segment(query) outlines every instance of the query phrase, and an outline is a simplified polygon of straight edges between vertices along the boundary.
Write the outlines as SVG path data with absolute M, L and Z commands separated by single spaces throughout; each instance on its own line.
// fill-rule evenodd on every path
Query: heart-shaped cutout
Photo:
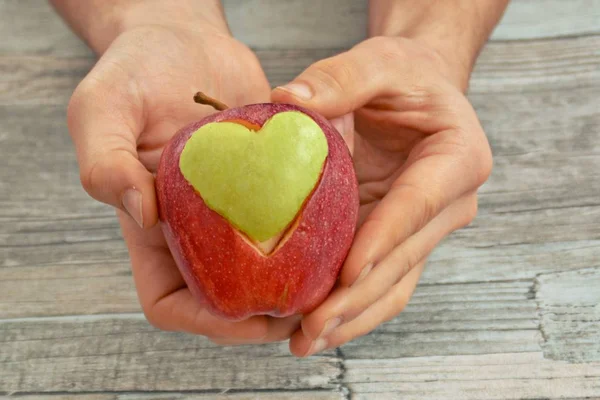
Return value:
M 201 196 L 206 204 L 254 241 L 263 242 L 281 233 L 294 219 L 319 180 L 328 151 L 327 140 L 321 128 L 312 118 L 300 112 L 289 111 L 275 114 L 257 131 L 237 122 L 213 122 L 200 127 L 188 140 L 180 156 L 179 167 L 184 177 Z

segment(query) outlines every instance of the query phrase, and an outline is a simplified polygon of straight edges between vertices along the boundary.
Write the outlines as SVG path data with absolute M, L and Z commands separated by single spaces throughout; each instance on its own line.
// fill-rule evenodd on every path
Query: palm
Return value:
M 396 121 L 399 112 L 395 111 L 378 109 L 368 105 L 354 113 L 355 121 L 354 152 L 355 167 L 359 184 L 360 196 L 360 213 L 359 224 L 363 221 L 390 189 L 394 182 L 400 174 L 403 166 L 406 162 L 412 149 L 426 136 L 423 132 L 403 126 Z

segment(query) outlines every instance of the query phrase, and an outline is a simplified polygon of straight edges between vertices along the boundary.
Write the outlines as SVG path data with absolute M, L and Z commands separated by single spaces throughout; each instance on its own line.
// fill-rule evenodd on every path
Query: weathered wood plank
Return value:
M 533 243 L 544 244 L 554 242 L 594 240 L 600 240 L 600 227 L 597 222 L 600 217 L 600 207 L 593 205 L 585 205 L 562 208 L 553 208 L 544 203 L 541 209 L 517 211 L 510 213 L 481 213 L 470 227 L 454 232 L 452 240 L 461 242 L 465 244 L 470 243 L 472 247 L 483 247 L 528 244 Z
M 26 221 L 19 222 L 6 218 L 0 219 L 3 226 L 9 226 L 14 228 L 0 233 L 0 266 L 8 268 L 16 268 L 14 273 L 7 272 L 15 279 L 30 280 L 32 276 L 22 275 L 18 279 L 13 273 L 22 274 L 26 269 L 19 271 L 18 267 L 26 268 L 39 266 L 58 267 L 62 266 L 85 267 L 91 270 L 106 263 L 125 263 L 128 259 L 128 254 L 121 236 L 114 213 L 110 214 L 106 227 L 102 227 L 103 221 L 99 218 L 90 217 L 84 218 L 64 218 L 59 215 L 45 219 L 34 220 L 33 224 Z M 30 207 L 39 207 L 36 211 L 41 214 L 43 207 L 52 212 L 54 206 L 52 201 L 42 202 L 30 201 Z M 28 230 L 28 226 L 43 226 L 39 232 Z M 55 225 L 63 226 L 64 230 L 54 229 Z M 97 227 L 92 226 L 96 223 Z
M 600 361 L 600 258 L 593 268 L 540 275 L 537 280 L 536 298 L 538 302 L 541 322 L 541 329 L 544 340 L 543 347 L 546 357 L 574 362 Z
M 30 266 L 19 265 L 14 267 L 6 266 L 0 267 L 0 319 L 22 317 L 62 315 L 84 315 L 108 313 L 128 313 L 141 312 L 131 274 L 128 261 L 113 261 L 107 260 L 101 263 L 87 263 L 82 260 L 74 264 L 45 265 L 40 263 Z
M 341 348 L 345 358 L 350 359 L 390 358 L 443 355 L 506 353 L 521 351 L 540 351 L 536 304 L 531 295 L 533 280 L 526 282 L 521 282 L 419 286 L 407 308 L 395 319 L 378 327 L 373 333 L 347 344 Z
M 569 1 L 569 7 L 565 7 L 565 2 L 561 0 L 511 0 L 503 19 L 493 34 L 491 39 L 500 40 L 534 39 L 545 38 L 557 38 L 567 36 L 579 36 L 587 34 L 600 32 L 600 27 L 597 23 L 600 19 L 600 0 L 585 0 Z
M 453 235 L 439 246 L 430 257 L 421 282 L 429 284 L 467 282 L 479 282 L 517 280 L 530 280 L 540 273 L 555 272 L 585 268 L 591 265 L 598 265 L 600 258 L 600 240 L 591 240 L 545 243 L 499 245 L 493 245 L 488 247 L 474 248 L 474 242 L 466 243 L 463 239 L 459 240 Z M 511 234 L 509 221 L 506 235 Z
M 45 395 L 41 394 L 23 395 L 19 395 L 18 398 L 24 400 L 263 400 L 303 400 L 307 399 L 324 400 L 341 400 L 345 399 L 344 395 L 340 392 L 336 391 L 322 391 L 318 390 L 304 391 L 280 391 L 274 392 L 262 391 L 258 391 L 242 393 L 237 392 L 231 393 L 223 391 L 225 393 L 182 393 L 174 392 L 152 393 L 111 393 L 89 394 L 53 394 Z M 0 396 L 0 400 L 10 400 L 16 398 L 11 396 Z
M 420 287 L 405 312 L 366 337 L 318 357 L 300 360 L 289 357 L 286 344 L 221 349 L 202 338 L 155 331 L 139 312 L 125 250 L 113 212 L 85 195 L 79 184 L 77 166 L 64 121 L 65 106 L 72 91 L 94 62 L 92 54 L 59 20 L 45 2 L 0 0 L 0 16 L 16 21 L 0 25 L 0 147 L 0 347 L 0 392 L 27 394 L 26 399 L 42 397 L 36 392 L 53 393 L 47 399 L 70 397 L 88 400 L 127 399 L 323 399 L 344 398 L 339 385 L 347 383 L 355 399 L 416 398 L 468 398 L 488 399 L 600 397 L 600 363 L 570 364 L 542 359 L 542 355 L 573 361 L 596 361 L 600 358 L 598 294 L 600 258 L 599 197 L 600 116 L 597 105 L 600 82 L 600 0 L 571 0 L 567 9 L 562 0 L 513 0 L 505 18 L 477 64 L 469 94 L 490 137 L 496 160 L 494 174 L 481 191 L 481 217 L 469 228 L 454 234 L 433 255 Z M 225 0 L 235 34 L 256 48 L 272 85 L 284 83 L 312 62 L 350 46 L 364 36 L 366 0 L 324 2 L 316 0 Z M 51 317 L 67 314 L 102 314 L 97 316 Z
M 241 2 L 237 0 L 224 0 L 225 7 L 229 23 L 234 35 L 253 47 L 264 48 L 311 48 L 348 47 L 366 38 L 368 0 L 332 0 L 325 2 L 317 0 L 249 0 Z M 578 35 L 600 32 L 598 21 L 600 17 L 600 2 L 596 0 L 570 0 L 569 7 L 565 7 L 562 0 L 513 0 L 510 5 L 501 23 L 493 34 L 492 39 L 501 40 L 529 39 Z
M 584 88 L 556 90 L 541 93 L 503 93 L 492 96 L 475 93 L 470 96 L 489 134 L 496 157 L 496 168 L 488 184 L 482 189 L 482 201 L 492 201 L 495 207 L 505 208 L 516 203 L 506 196 L 514 196 L 514 190 L 532 190 L 533 195 L 519 195 L 520 202 L 530 200 L 530 204 L 538 204 L 542 195 L 545 201 L 573 202 L 582 199 L 570 195 L 577 187 L 588 203 L 593 200 L 598 189 L 594 179 L 586 179 L 597 170 L 595 156 L 600 142 L 597 137 L 600 118 L 595 105 L 600 77 L 583 81 Z M 0 92 L 0 103 L 19 102 L 45 104 L 49 101 L 62 107 L 26 108 L 15 109 L 12 105 L 0 110 L 0 114 L 6 122 L 0 133 L 0 141 L 5 149 L 11 148 L 5 159 L 10 168 L 3 171 L 0 188 L 11 186 L 22 179 L 21 172 L 28 172 L 39 177 L 46 187 L 55 178 L 49 172 L 58 172 L 71 178 L 76 175 L 76 166 L 64 123 L 64 107 L 72 89 L 83 75 L 90 60 L 69 61 L 39 58 L 35 68 L 19 68 L 27 63 L 23 58 L 0 58 L 0 70 L 19 71 Z M 262 52 L 271 80 L 284 81 L 295 73 L 281 66 L 302 64 L 298 52 L 292 52 L 288 59 L 280 57 L 282 52 Z M 40 139 L 50 139 L 53 150 L 43 159 L 44 165 L 34 163 L 21 165 L 23 158 L 35 148 L 49 145 Z M 28 88 L 28 82 L 34 82 L 40 73 L 47 82 L 58 82 L 51 90 L 59 94 L 53 96 Z M 545 152 L 550 150 L 560 152 L 561 156 L 571 156 L 577 160 L 547 159 Z M 592 42 L 586 49 L 592 52 L 600 50 L 600 43 Z M 11 205 L 22 207 L 27 204 L 14 200 L 10 196 L 7 200 Z M 569 174 L 555 174 L 553 168 L 568 168 Z M 579 167 L 589 171 L 582 175 L 576 163 L 584 163 Z M 31 182 L 29 192 L 41 187 Z M 539 179 L 539 174 L 545 174 L 552 179 Z M 70 198 L 85 198 L 70 192 Z M 55 185 L 63 194 L 66 187 Z M 580 184 L 583 179 L 589 182 L 585 187 Z M 78 185 L 69 190 L 81 191 Z M 38 124 L 38 119 L 43 119 L 46 124 Z M 27 117 L 36 114 L 36 121 Z M 7 78 L 0 78 L 0 82 L 8 82 Z M 284 70 L 280 76 L 274 71 Z M 14 76 L 7 73 L 0 77 Z M 591 156 L 584 160 L 581 155 Z M 571 61 L 576 64 L 577 56 Z M 314 53 L 307 51 L 304 56 Z M 553 87 L 549 82 L 545 87 Z M 61 136 L 55 132 L 65 132 Z
M 368 0 L 332 0 L 328 1 L 310 0 L 306 1 L 302 0 L 251 0 L 247 1 L 223 0 L 229 25 L 234 35 L 245 43 L 254 48 L 309 48 L 313 49 L 339 47 L 349 47 L 367 37 L 367 12 Z
M 563 362 L 545 360 L 540 352 L 531 353 L 495 354 L 470 356 L 430 357 L 391 359 L 387 360 L 349 360 L 345 361 L 346 371 L 343 378 L 352 393 L 352 398 L 357 400 L 376 399 L 475 399 L 479 400 L 544 399 L 600 398 L 600 364 L 571 364 Z
M 48 54 L 66 56 L 84 55 L 88 56 L 92 54 L 88 47 L 75 36 L 57 15 L 47 1 L 33 0 L 0 0 L 0 14 L 2 21 L 0 25 L 0 35 L 3 39 L 0 44 L 0 54 Z
M 0 130 L 0 155 L 2 159 L 3 167 L 0 171 L 0 221 L 20 221 L 24 219 L 59 219 L 63 217 L 100 216 L 115 215 L 106 206 L 90 200 L 81 187 L 76 159 L 66 126 L 65 107 L 61 106 L 0 106 L 0 119 L 2 123 Z
M 366 37 L 367 11 L 367 0 L 332 0 L 325 2 L 318 0 L 224 0 L 226 13 L 234 35 L 254 48 L 302 49 L 347 48 Z M 0 15 L 10 16 L 12 23 L 0 24 L 0 37 L 6 38 L 0 44 L 0 54 L 49 54 L 65 56 L 90 56 L 91 52 L 61 21 L 46 1 L 32 0 L 0 0 Z M 569 0 L 569 7 L 565 7 L 563 0 L 513 0 L 503 20 L 492 35 L 493 40 L 535 39 L 585 35 L 599 32 L 600 4 L 599 0 Z
M 423 282 L 461 282 L 532 278 L 536 273 L 588 266 L 600 257 L 598 242 L 589 240 L 599 237 L 593 221 L 600 187 L 594 177 L 600 169 L 598 163 L 600 117 L 594 105 L 597 97 L 596 81 L 589 80 L 591 87 L 538 93 L 501 93 L 496 96 L 473 94 L 473 99 L 490 137 L 495 154 L 496 164 L 493 176 L 480 192 L 481 215 L 473 226 L 452 236 L 433 256 Z M 4 126 L 0 129 L 0 153 L 7 168 L 0 171 L 0 210 L 0 264 L 15 267 L 22 265 L 28 268 L 43 264 L 58 274 L 51 290 L 39 294 L 42 299 L 50 298 L 60 291 L 71 291 L 71 267 L 85 280 L 85 264 L 120 263 L 126 273 L 127 256 L 112 210 L 88 198 L 79 185 L 77 167 L 64 120 L 64 107 L 69 95 L 62 96 L 50 96 L 58 105 L 3 106 L 0 111 Z M 14 65 L 5 68 L 23 75 L 19 84 L 10 87 L 21 88 L 41 74 L 48 73 L 47 82 L 60 81 L 52 92 L 63 93 L 85 73 L 86 59 L 73 63 L 59 59 L 39 57 L 35 68 L 17 68 L 20 57 L 5 57 L 0 59 Z M 262 52 L 262 58 L 272 61 L 271 79 L 279 79 L 294 72 L 285 70 L 284 65 L 293 66 L 300 54 L 324 56 L 329 50 L 322 51 Z M 4 305 L 5 316 L 41 315 L 34 311 L 38 305 Z M 77 313 L 77 302 L 65 301 L 39 309 L 52 314 Z M 14 288 L 15 293 L 31 293 L 30 270 L 24 269 L 20 279 L 21 289 Z M 129 276 L 107 278 L 121 288 L 131 287 Z M 87 305 L 97 312 L 106 311 L 99 298 L 92 297 Z M 548 239 L 581 242 L 538 246 Z M 136 304 L 113 304 L 120 311 L 133 311 Z M 26 97 L 22 100 L 44 104 L 44 97 Z M 588 50 L 593 50 L 597 42 L 588 40 Z M 579 213 L 579 206 L 587 206 L 587 214 Z M 527 245 L 531 237 L 540 237 L 533 245 Z M 578 42 L 584 39 L 567 39 L 560 42 Z M 516 45 L 520 52 L 526 53 L 526 48 Z M 4 101 L 10 101 L 10 90 Z M 275 72 L 284 71 L 280 78 Z M 26 90 L 18 93 L 37 93 Z M 288 59 L 277 55 L 288 54 Z
M 591 84 L 597 85 L 600 80 L 600 73 L 597 68 L 600 61 L 600 35 L 553 40 L 545 39 L 541 40 L 521 42 L 489 42 L 484 48 L 476 64 L 470 84 L 470 93 L 511 92 L 519 94 L 523 92 L 578 88 L 587 87 Z
M 203 337 L 158 331 L 150 327 L 140 314 L 139 316 L 30 319 L 0 322 L 0 386 L 5 392 L 150 391 L 215 390 L 281 389 L 286 390 L 309 389 L 336 389 L 338 378 L 341 373 L 340 360 L 330 352 L 318 357 L 299 359 L 290 356 L 286 343 L 259 346 L 221 347 L 212 344 Z
M 569 105 L 569 101 L 583 103 L 575 97 L 576 89 L 587 91 L 600 86 L 600 36 L 586 36 L 559 40 L 542 40 L 531 42 L 490 42 L 484 49 L 478 61 L 471 81 L 470 96 L 482 108 L 496 111 L 495 117 L 505 122 L 510 121 L 506 104 L 499 104 L 503 97 L 497 98 L 498 93 L 512 95 L 511 99 L 520 103 L 528 102 L 527 107 L 538 106 L 537 111 L 544 112 L 539 103 L 550 102 L 555 106 Z M 74 88 L 95 62 L 91 57 L 66 58 L 59 56 L 37 55 L 13 56 L 0 56 L 0 104 L 66 104 Z M 312 63 L 340 52 L 342 48 L 324 48 L 320 49 L 258 49 L 257 54 L 272 85 L 276 86 L 287 82 Z M 524 92 L 535 92 L 536 96 L 518 100 Z M 488 92 L 495 92 L 495 97 L 488 96 Z M 561 96 L 551 97 L 556 92 Z M 592 106 L 592 101 L 586 109 Z
M 25 104 L 66 105 L 74 89 L 93 66 L 95 59 L 90 57 L 76 57 L 70 58 L 45 55 L 25 56 L 0 56 L 0 105 L 10 105 Z

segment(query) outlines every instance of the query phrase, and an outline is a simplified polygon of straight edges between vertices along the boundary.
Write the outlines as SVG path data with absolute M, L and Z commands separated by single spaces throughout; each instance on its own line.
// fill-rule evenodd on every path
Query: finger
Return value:
M 351 154 L 354 154 L 354 117 L 352 113 L 348 113 L 340 117 L 334 118 L 331 122 L 341 135 L 345 142 Z
M 296 104 L 316 111 L 328 118 L 334 118 L 353 111 L 363 106 L 376 97 L 403 97 L 406 109 L 409 104 L 421 108 L 426 98 L 431 97 L 429 93 L 442 93 L 453 86 L 440 79 L 433 79 L 431 75 L 436 74 L 433 68 L 429 76 L 420 68 L 415 67 L 411 61 L 416 56 L 423 57 L 422 51 L 408 41 L 397 38 L 388 38 L 378 37 L 364 41 L 347 51 L 327 59 L 321 60 L 310 66 L 291 82 L 284 86 L 275 88 L 272 94 L 272 101 Z
M 105 57 L 109 57 L 108 51 L 86 78 L 79 85 L 72 96 L 68 109 L 68 127 L 77 151 L 82 185 L 93 198 L 127 212 L 141 227 L 152 227 L 157 221 L 157 215 L 153 176 L 137 158 L 137 139 L 143 126 L 143 102 L 133 80 L 115 63 L 104 62 Z
M 416 287 L 425 266 L 425 259 L 422 260 L 410 271 L 381 298 L 353 320 L 342 325 L 333 331 L 327 336 L 314 341 L 300 333 L 294 335 L 290 343 L 290 349 L 293 354 L 299 356 L 309 356 L 329 348 L 336 348 L 358 337 L 365 335 L 373 330 L 382 323 L 390 320 L 402 312 L 408 303 Z
M 326 336 L 334 329 L 342 323 L 348 323 L 381 298 L 405 275 L 421 260 L 428 255 L 444 237 L 457 228 L 463 226 L 473 218 L 476 211 L 476 196 L 472 194 L 460 199 L 447 208 L 421 230 L 394 249 L 372 270 L 367 270 L 363 276 L 350 287 L 342 286 L 338 288 L 315 310 L 304 318 L 302 322 L 302 330 L 305 336 L 312 340 Z
M 288 340 L 294 332 L 300 328 L 300 321 L 302 317 L 301 314 L 284 318 L 277 318 L 267 317 L 268 323 L 268 332 L 265 337 L 251 341 L 242 339 L 221 338 L 217 337 L 211 338 L 211 341 L 217 344 L 227 346 L 232 346 L 250 344 L 257 344 L 277 342 Z
M 340 282 L 341 286 L 350 286 L 365 269 L 370 269 L 384 258 L 390 251 L 413 235 L 449 205 L 466 193 L 472 193 L 488 178 L 491 168 L 491 157 L 488 147 L 482 146 L 469 138 L 462 130 L 448 130 L 426 137 L 414 147 L 387 194 L 366 218 L 358 231 L 341 273 Z
M 213 337 L 231 338 L 252 340 L 263 339 L 268 334 L 268 320 L 264 317 L 256 317 L 238 322 L 232 322 L 220 319 L 209 313 L 191 293 L 187 287 L 176 265 L 158 226 L 148 230 L 143 230 L 121 211 L 119 217 L 125 241 L 129 250 L 134 279 L 140 303 L 148 321 L 154 326 L 160 329 L 172 331 L 181 331 Z
M 148 320 L 152 325 L 162 330 L 171 331 L 177 331 L 206 336 L 247 340 L 249 342 L 261 341 L 268 333 L 268 325 L 266 317 L 259 316 L 240 321 L 233 322 L 216 317 L 200 304 L 197 298 L 193 296 L 189 289 L 185 287 L 156 300 L 145 313 Z

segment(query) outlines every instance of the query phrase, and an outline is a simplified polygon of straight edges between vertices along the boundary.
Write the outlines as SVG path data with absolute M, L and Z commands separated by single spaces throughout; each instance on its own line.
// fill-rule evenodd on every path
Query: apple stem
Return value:
M 229 107 L 223 103 L 201 92 L 197 92 L 194 96 L 194 101 L 199 104 L 212 106 L 215 110 L 220 111 L 222 111 L 228 109 Z

